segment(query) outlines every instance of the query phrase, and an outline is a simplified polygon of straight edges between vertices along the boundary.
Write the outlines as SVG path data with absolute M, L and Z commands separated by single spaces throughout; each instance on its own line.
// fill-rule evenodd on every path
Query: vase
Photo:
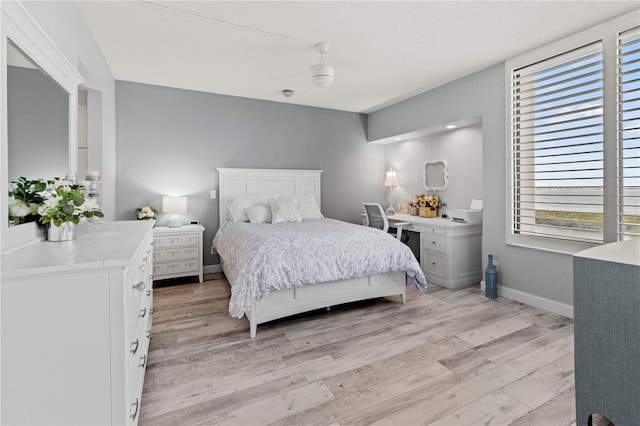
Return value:
M 485 273 L 485 285 L 486 283 L 485 292 L 485 296 L 490 299 L 497 299 L 497 272 L 495 267 L 493 263 L 493 256 L 488 254 L 488 264 Z
M 435 207 L 420 207 L 419 210 L 419 215 L 422 217 L 435 218 L 437 215 L 437 208 Z
M 418 214 L 418 207 L 414 206 L 409 206 L 408 208 L 408 212 L 410 215 L 417 216 Z
M 76 234 L 76 225 L 71 222 L 65 222 L 58 226 L 50 222 L 49 227 L 47 233 L 47 239 L 50 241 L 70 241 L 74 239 Z

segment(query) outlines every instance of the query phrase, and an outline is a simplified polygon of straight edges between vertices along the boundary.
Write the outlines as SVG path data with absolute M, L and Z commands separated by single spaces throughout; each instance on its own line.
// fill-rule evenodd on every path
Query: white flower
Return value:
M 99 206 L 96 201 L 91 198 L 87 197 L 86 197 L 84 203 L 80 206 L 79 207 L 83 212 L 85 211 L 89 211 L 98 210 Z
M 60 202 L 61 197 L 57 196 L 51 196 L 43 201 L 43 202 L 38 209 L 38 214 L 41 216 L 46 216 L 47 212 L 51 209 L 55 208 L 58 204 L 59 200 Z
M 26 203 L 22 200 L 16 200 L 13 196 L 9 196 L 9 215 L 12 217 L 24 217 L 31 213 L 31 207 Z
M 143 207 L 142 207 L 138 213 L 138 219 L 152 218 L 155 217 L 155 214 L 151 208 L 147 206 Z

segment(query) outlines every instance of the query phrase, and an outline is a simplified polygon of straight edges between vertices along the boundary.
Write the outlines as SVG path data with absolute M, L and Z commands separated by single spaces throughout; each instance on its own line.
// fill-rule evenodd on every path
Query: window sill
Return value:
M 599 246 L 600 244 L 578 242 L 576 241 L 563 241 L 538 237 L 518 235 L 508 235 L 507 238 L 506 245 L 550 252 L 560 254 L 572 256 L 577 253 L 587 249 Z

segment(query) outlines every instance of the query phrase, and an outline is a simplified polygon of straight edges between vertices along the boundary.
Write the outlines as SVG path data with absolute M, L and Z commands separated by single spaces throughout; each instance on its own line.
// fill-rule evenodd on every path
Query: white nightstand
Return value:
M 155 280 L 197 275 L 199 278 L 199 282 L 203 283 L 203 237 L 204 227 L 201 225 L 187 225 L 175 228 L 165 227 L 156 227 L 153 231 L 154 236 L 153 265 L 153 275 Z

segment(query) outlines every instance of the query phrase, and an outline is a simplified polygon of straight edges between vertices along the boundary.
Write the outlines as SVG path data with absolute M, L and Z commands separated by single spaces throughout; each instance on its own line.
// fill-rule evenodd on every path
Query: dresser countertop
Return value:
M 143 240 L 143 236 L 153 227 L 151 221 L 119 221 L 115 222 L 100 222 L 87 227 L 87 231 L 78 236 L 72 241 L 61 241 L 57 242 L 43 241 L 36 243 L 2 256 L 2 279 L 66 271 L 70 269 L 81 270 L 103 267 L 125 267 L 129 264 L 131 257 Z

